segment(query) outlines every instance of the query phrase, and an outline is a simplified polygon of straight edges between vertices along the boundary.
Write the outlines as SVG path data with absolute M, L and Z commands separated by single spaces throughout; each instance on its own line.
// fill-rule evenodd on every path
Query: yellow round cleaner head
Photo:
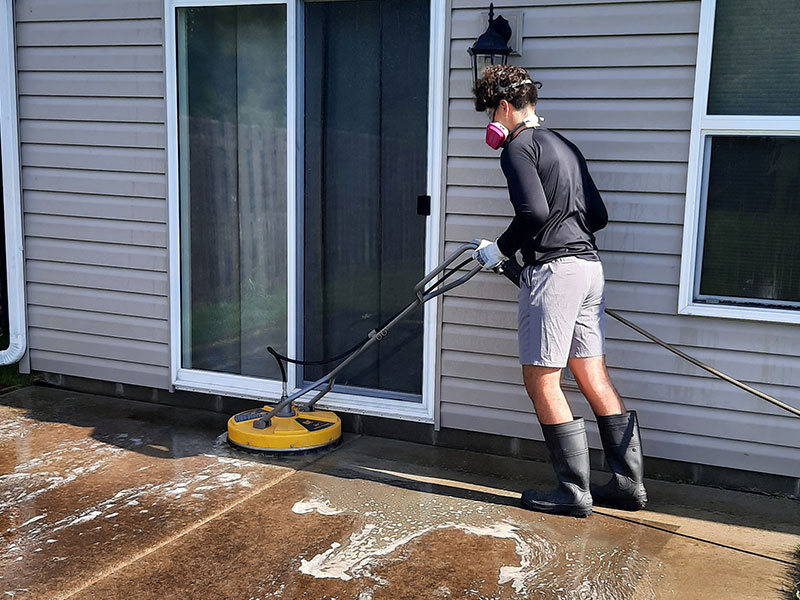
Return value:
M 317 410 L 310 412 L 301 412 L 293 408 L 293 416 L 273 416 L 268 423 L 264 417 L 272 410 L 270 406 L 242 412 L 231 417 L 228 422 L 228 440 L 232 445 L 250 450 L 266 452 L 299 452 L 318 449 L 337 443 L 341 438 L 341 421 L 335 413 L 327 411 Z

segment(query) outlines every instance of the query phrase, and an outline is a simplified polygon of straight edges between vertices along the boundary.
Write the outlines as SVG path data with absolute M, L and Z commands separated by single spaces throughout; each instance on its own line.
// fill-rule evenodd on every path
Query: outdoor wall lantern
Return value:
M 494 18 L 493 3 L 490 3 L 488 25 L 487 29 L 468 50 L 471 57 L 473 73 L 473 85 L 476 85 L 483 69 L 491 65 L 498 64 L 505 65 L 512 50 L 508 45 L 512 32 L 511 28 L 507 20 L 501 16 Z

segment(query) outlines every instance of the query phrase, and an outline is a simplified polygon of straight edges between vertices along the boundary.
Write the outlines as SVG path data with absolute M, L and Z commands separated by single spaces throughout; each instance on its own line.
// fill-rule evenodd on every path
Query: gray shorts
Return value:
M 568 358 L 576 357 L 580 358 L 605 355 L 605 319 L 604 276 L 601 262 L 574 257 L 563 257 L 540 265 L 524 267 L 520 282 L 518 322 L 520 364 L 562 368 L 566 366 Z

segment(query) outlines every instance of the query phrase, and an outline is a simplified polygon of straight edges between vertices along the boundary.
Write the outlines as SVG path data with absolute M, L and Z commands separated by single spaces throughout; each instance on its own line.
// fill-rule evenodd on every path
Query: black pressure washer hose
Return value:
M 606 308 L 605 313 L 662 347 L 696 366 L 729 383 L 796 416 L 800 417 L 800 410 L 745 384 L 681 351 L 619 315 L 616 311 Z M 269 346 L 266 350 L 277 360 L 281 372 L 282 382 L 286 384 L 287 378 L 284 362 L 309 366 L 329 364 L 346 358 L 356 352 L 370 340 L 369 335 L 348 350 L 334 357 L 315 361 L 309 361 L 291 358 L 278 353 L 273 347 Z M 497 270 L 519 288 L 523 268 L 514 258 L 510 258 Z M 423 292 L 425 294 L 468 264 L 473 259 L 469 257 L 454 267 L 446 271 L 442 278 Z M 403 309 L 385 321 L 376 331 L 381 331 L 406 309 Z

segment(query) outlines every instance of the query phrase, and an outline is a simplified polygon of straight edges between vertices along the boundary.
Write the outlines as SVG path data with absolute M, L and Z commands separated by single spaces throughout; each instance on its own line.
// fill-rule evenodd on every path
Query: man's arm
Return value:
M 497 245 L 504 256 L 511 257 L 522 247 L 523 243 L 534 236 L 546 222 L 549 216 L 549 206 L 536 167 L 535 159 L 525 147 L 512 145 L 507 147 L 501 158 L 501 166 L 508 183 L 509 192 L 515 215 L 510 225 L 497 241 Z

